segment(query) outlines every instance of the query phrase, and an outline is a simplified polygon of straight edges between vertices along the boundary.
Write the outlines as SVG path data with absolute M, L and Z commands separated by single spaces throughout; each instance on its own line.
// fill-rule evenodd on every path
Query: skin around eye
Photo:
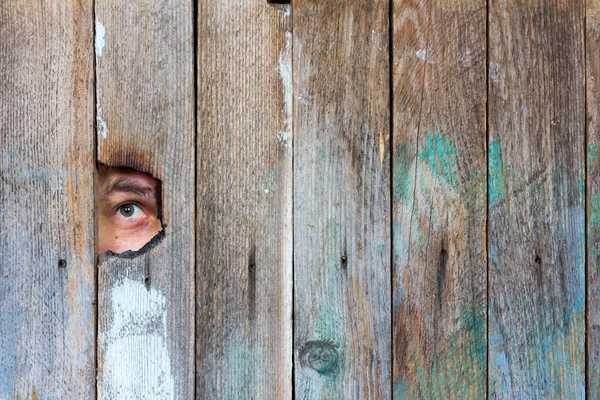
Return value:
M 98 249 L 100 253 L 110 250 L 116 253 L 122 253 L 128 250 L 136 251 L 140 249 L 162 230 L 162 223 L 158 217 L 157 194 L 157 183 L 150 175 L 130 169 L 101 166 L 99 170 L 98 180 L 98 228 L 99 232 Z

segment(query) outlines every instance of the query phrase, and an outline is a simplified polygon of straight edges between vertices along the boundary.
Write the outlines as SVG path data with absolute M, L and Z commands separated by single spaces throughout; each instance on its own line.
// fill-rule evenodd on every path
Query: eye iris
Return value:
M 134 213 L 134 206 L 131 204 L 125 204 L 120 207 L 119 210 L 122 215 L 126 217 L 131 217 Z

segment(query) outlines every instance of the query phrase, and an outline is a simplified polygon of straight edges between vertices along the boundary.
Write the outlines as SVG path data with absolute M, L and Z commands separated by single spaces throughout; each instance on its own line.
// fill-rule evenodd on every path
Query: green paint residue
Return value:
M 323 146 L 317 146 L 315 149 L 315 158 L 317 162 L 319 162 L 323 160 L 325 156 L 325 150 Z
M 596 143 L 591 143 L 589 144 L 588 145 L 588 155 L 587 153 L 588 164 L 591 165 L 596 161 L 597 155 L 597 147 L 598 147 Z
M 473 208 L 475 212 L 482 213 L 486 212 L 487 191 L 486 184 L 486 175 L 485 171 L 473 171 L 469 180 L 467 184 L 468 188 L 467 195 L 470 200 L 470 204 L 473 204 Z
M 314 339 L 331 343 L 335 347 L 339 357 L 336 367 L 337 371 L 343 370 L 345 365 L 347 362 L 345 349 L 341 347 L 340 343 L 341 337 L 341 333 L 344 329 L 344 325 L 341 318 L 337 314 L 329 303 L 325 303 L 320 306 L 317 314 Z
M 504 169 L 501 154 L 501 147 L 499 141 L 492 141 L 489 145 L 489 194 L 490 204 L 493 205 L 499 201 L 505 200 L 506 196 L 504 176 Z
M 589 201 L 590 201 L 589 218 L 589 224 L 591 225 L 595 225 L 600 224 L 600 193 L 593 193 Z
M 277 189 L 277 177 L 276 173 L 272 172 L 268 178 L 267 181 L 266 186 L 266 190 L 268 190 L 268 192 L 275 192 Z
M 315 329 L 316 339 L 321 340 L 337 340 L 338 336 L 338 332 L 342 329 L 340 322 L 340 320 L 333 310 L 329 303 L 325 303 L 320 306 L 316 321 L 316 325 Z
M 584 196 L 585 188 L 585 166 L 583 165 L 581 165 L 579 169 L 578 180 L 579 188 L 582 195 L 583 196 Z
M 394 200 L 398 202 L 409 200 L 412 195 L 413 185 L 414 185 L 413 176 L 410 172 L 412 161 L 410 147 L 408 142 L 402 142 L 396 149 L 396 156 L 393 169 L 393 188 Z
M 555 399 L 565 399 L 584 398 L 585 390 L 584 368 L 585 362 L 583 296 L 578 305 L 571 309 L 567 319 L 557 320 L 554 316 L 556 312 L 544 307 L 539 312 L 535 321 L 531 321 L 532 326 L 527 329 L 528 342 L 526 346 L 526 352 L 520 353 L 512 352 L 510 369 L 506 361 L 505 350 L 513 346 L 514 342 L 505 343 L 501 341 L 490 345 L 490 361 L 492 366 L 489 377 L 491 397 L 507 394 L 509 398 L 520 398 L 529 397 L 533 392 L 534 398 Z M 515 374 L 528 374 L 528 381 L 521 381 L 514 379 Z M 492 326 L 490 330 L 490 337 L 501 337 L 497 328 Z M 504 360 L 501 364 L 493 362 L 499 359 Z
M 429 133 L 423 148 L 419 155 L 419 161 L 429 165 L 435 175 L 444 179 L 451 189 L 459 188 L 458 157 L 456 148 L 452 142 L 445 134 Z
M 415 341 L 410 341 L 413 346 L 409 349 L 407 362 L 403 369 L 400 379 L 394 382 L 394 398 L 401 399 L 424 399 L 428 400 L 453 398 L 460 399 L 472 399 L 485 398 L 486 354 L 486 312 L 485 307 L 476 307 L 469 305 L 464 305 L 457 316 L 457 321 L 460 328 L 456 334 L 447 340 L 438 342 L 438 347 L 444 348 L 435 355 L 423 350 Z
M 219 363 L 226 375 L 233 378 L 219 382 L 218 380 L 215 382 L 208 379 L 216 379 L 210 374 L 205 375 L 208 377 L 206 386 L 213 389 L 208 395 L 209 398 L 216 398 L 224 400 L 250 400 L 255 398 L 256 389 L 258 382 L 258 375 L 252 372 L 264 365 L 267 355 L 262 341 L 249 340 L 254 336 L 248 331 L 233 328 L 226 336 L 225 341 L 221 344 L 223 353 L 222 358 Z

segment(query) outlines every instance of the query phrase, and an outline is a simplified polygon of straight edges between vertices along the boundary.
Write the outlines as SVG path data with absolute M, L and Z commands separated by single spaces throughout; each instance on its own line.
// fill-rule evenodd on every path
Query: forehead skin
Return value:
M 126 178 L 136 182 L 139 185 L 143 185 L 155 189 L 156 185 L 156 180 L 154 179 L 148 174 L 128 168 L 112 168 L 102 165 L 99 168 L 99 184 L 102 195 L 107 195 L 107 192 L 116 181 Z

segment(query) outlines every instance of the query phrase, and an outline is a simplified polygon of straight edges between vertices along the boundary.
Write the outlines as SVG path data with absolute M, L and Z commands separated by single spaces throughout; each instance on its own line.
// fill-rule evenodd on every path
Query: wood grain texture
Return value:
M 583 37 L 584 2 L 510 1 L 495 1 L 490 2 L 489 23 L 489 144 L 488 148 L 489 184 L 489 399 L 531 398 L 557 398 L 580 399 L 585 397 L 584 324 L 585 300 L 584 193 L 585 103 Z
M 486 387 L 486 279 L 487 264 L 485 248 L 486 220 L 486 137 L 485 116 L 486 92 L 486 1 L 418 1 L 396 0 L 393 4 L 393 113 L 394 121 L 393 186 L 394 290 L 393 309 L 394 399 L 485 399 Z
M 70 398 L 95 399 L 95 308 L 94 239 L 93 64 L 92 1 L 36 2 L 3 1 L 0 5 L 0 399 Z
M 389 72 L 388 31 L 389 1 L 363 0 L 319 1 L 295 0 L 293 13 L 294 27 L 293 62 L 294 98 L 294 291 L 294 318 L 295 396 L 304 399 L 389 399 L 391 394 L 391 241 Z
M 588 370 L 587 381 L 587 395 L 589 399 L 600 399 L 600 252 L 600 164 L 598 154 L 598 148 L 600 144 L 600 86 L 598 82 L 600 78 L 600 0 L 591 0 L 586 2 L 587 6 L 586 15 L 586 79 L 587 117 L 587 169 L 586 173 L 587 241 L 587 314 L 588 318 L 587 325 L 588 343 L 587 354 Z
M 98 160 L 110 166 L 128 166 L 151 174 L 162 181 L 162 222 L 166 226 L 164 239 L 148 252 L 132 259 L 101 255 L 99 269 L 98 396 L 102 399 L 143 398 L 192 398 L 194 391 L 194 274 L 195 255 L 194 211 L 194 77 L 193 3 L 172 0 L 157 2 L 140 0 L 129 2 L 102 0 L 96 2 L 95 44 L 96 48 Z
M 290 6 L 269 6 L 266 0 L 241 0 L 219 1 L 199 1 L 198 30 L 198 94 L 197 195 L 198 201 L 196 357 L 197 399 L 292 399 L 292 213 L 291 48 L 292 44 Z

